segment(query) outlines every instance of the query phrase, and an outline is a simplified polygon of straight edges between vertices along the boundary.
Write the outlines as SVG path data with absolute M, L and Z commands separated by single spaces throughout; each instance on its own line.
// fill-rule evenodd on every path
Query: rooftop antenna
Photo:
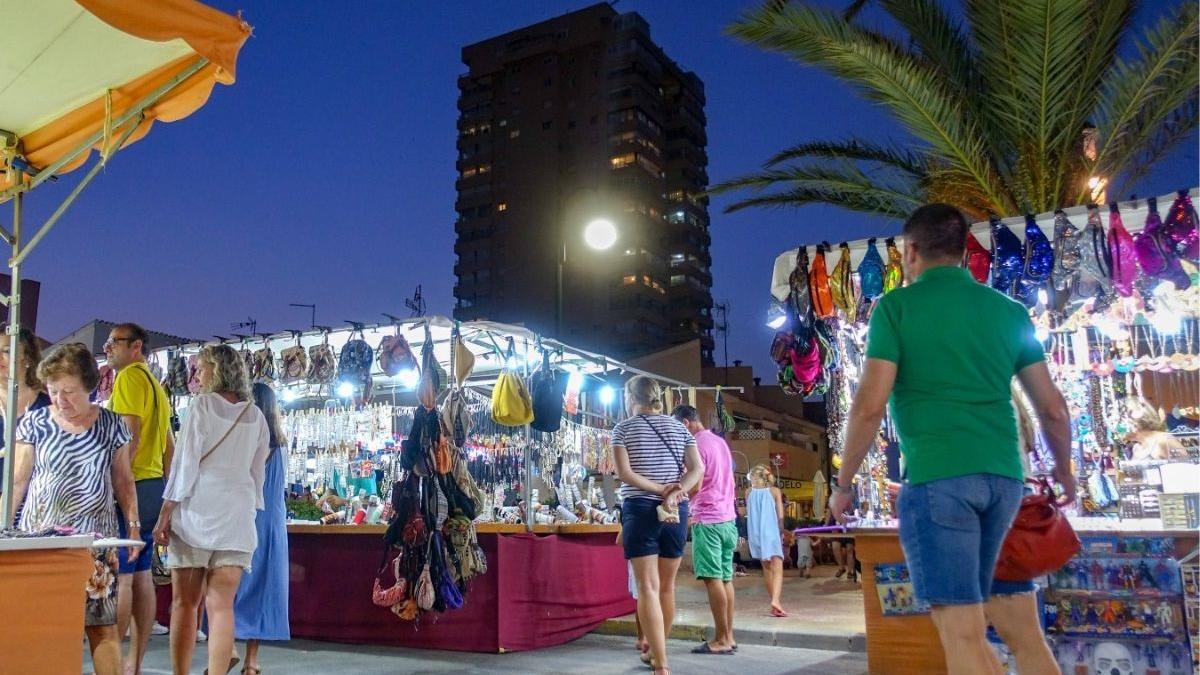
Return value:
M 405 306 L 411 310 L 411 318 L 417 318 L 425 316 L 426 312 L 426 304 L 422 292 L 422 285 L 417 285 L 412 298 L 405 300 Z
M 316 329 L 317 325 L 315 322 L 316 304 L 294 303 L 289 303 L 291 307 L 303 308 L 307 308 L 311 310 L 310 329 Z
M 404 320 L 395 315 L 389 313 L 383 312 L 382 315 L 389 319 L 392 324 L 398 324 Z
M 254 333 L 257 332 L 257 321 L 252 317 L 248 317 L 246 321 L 242 322 L 237 322 L 231 323 L 231 329 L 235 331 L 248 328 L 250 333 Z

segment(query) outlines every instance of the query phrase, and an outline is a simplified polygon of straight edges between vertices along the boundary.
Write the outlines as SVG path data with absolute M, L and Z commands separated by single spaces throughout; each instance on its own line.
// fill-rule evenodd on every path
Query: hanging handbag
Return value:
M 393 560 L 392 564 L 394 584 L 384 587 L 381 581 L 388 566 L 386 562 L 379 572 L 374 582 L 372 594 L 372 601 L 377 607 L 390 608 L 400 603 L 405 599 L 407 591 L 407 582 L 400 572 L 400 564 L 403 553 L 398 553 Z
M 325 333 L 322 344 L 312 346 L 309 350 L 309 367 L 306 376 L 308 383 L 316 385 L 323 385 L 331 383 L 335 379 L 337 368 L 336 358 L 332 348 L 328 343 L 328 333 Z
M 813 259 L 809 273 L 809 282 L 813 314 L 820 319 L 828 318 L 834 316 L 835 309 L 825 255 L 827 245 L 823 243 L 817 246 L 816 253 Z
M 1074 557 L 1080 550 L 1080 542 L 1066 516 L 1059 508 L 1049 483 L 1044 479 L 1027 481 L 1036 487 L 1036 492 L 1023 497 L 1019 511 L 1003 544 L 996 567 L 995 578 L 1006 581 L 1028 581 L 1058 570 Z
M 286 385 L 294 384 L 304 380 L 308 366 L 307 352 L 300 342 L 300 333 L 295 334 L 296 344 L 281 351 L 282 368 L 280 374 L 280 381 Z
M 530 423 L 534 417 L 531 397 L 523 380 L 516 371 L 507 367 L 499 375 L 493 392 L 492 407 L 492 418 L 498 424 L 513 427 L 523 426 Z M 515 352 L 514 340 L 509 337 L 506 363 L 511 362 Z
M 258 382 L 269 383 L 275 379 L 276 369 L 274 354 L 268 343 L 263 345 L 265 346 L 253 353 L 253 364 L 250 375 L 253 382 Z

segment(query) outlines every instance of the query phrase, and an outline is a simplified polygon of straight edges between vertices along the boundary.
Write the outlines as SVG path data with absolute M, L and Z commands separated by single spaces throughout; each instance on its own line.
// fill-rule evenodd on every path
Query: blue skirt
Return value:
M 265 510 L 256 512 L 257 547 L 253 555 L 250 571 L 243 574 L 234 605 L 236 639 L 244 640 L 290 641 L 288 600 L 289 588 L 289 558 L 286 525 L 285 482 L 285 448 L 272 449 L 265 468 L 264 493 Z

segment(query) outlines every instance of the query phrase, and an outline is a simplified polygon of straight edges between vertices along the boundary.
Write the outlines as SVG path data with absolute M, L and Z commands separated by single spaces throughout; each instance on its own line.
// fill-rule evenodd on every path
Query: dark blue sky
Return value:
M 147 138 L 116 157 L 31 259 L 26 273 L 43 282 L 38 332 L 53 340 L 93 318 L 138 321 L 153 329 L 195 337 L 231 333 L 230 323 L 254 316 L 262 331 L 308 326 L 308 311 L 288 307 L 291 302 L 317 303 L 319 323 L 341 325 L 345 319 L 375 321 L 384 312 L 407 315 L 403 301 L 421 283 L 432 313 L 449 314 L 452 308 L 457 92 L 461 46 L 582 7 L 588 3 L 551 1 L 349 2 L 222 0 L 211 3 L 228 11 L 242 9 L 256 32 L 242 51 L 236 85 L 217 88 L 207 106 L 183 122 L 157 126 Z M 753 169 L 774 152 L 801 139 L 900 136 L 889 118 L 830 77 L 727 38 L 721 30 L 753 1 L 621 0 L 618 10 L 640 12 L 651 25 L 653 37 L 681 65 L 696 72 L 706 84 L 711 179 L 715 182 Z M 764 319 L 772 260 L 779 252 L 803 242 L 846 239 L 885 233 L 898 224 L 815 205 L 801 210 L 721 213 L 724 197 L 712 206 L 714 297 L 732 304 L 729 358 L 747 360 L 772 380 Z M 1197 183 L 1195 143 L 1190 141 L 1137 187 L 1140 194 L 1161 193 Z M 39 222 L 78 177 L 74 174 L 27 200 L 30 223 Z M 1141 13 L 1149 18 L 1173 2 L 1148 2 Z

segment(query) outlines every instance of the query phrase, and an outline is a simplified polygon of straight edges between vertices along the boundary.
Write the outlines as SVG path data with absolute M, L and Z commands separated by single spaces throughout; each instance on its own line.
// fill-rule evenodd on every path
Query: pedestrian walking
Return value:
M 247 641 L 243 675 L 260 675 L 259 652 L 260 641 L 290 641 L 288 605 L 289 581 L 289 564 L 285 496 L 287 440 L 282 427 L 282 420 L 275 392 L 265 383 L 255 383 L 252 388 L 254 402 L 265 418 L 268 430 L 270 453 L 266 461 L 263 485 L 263 510 L 257 511 L 255 518 L 257 545 L 252 558 L 250 570 L 242 577 L 235 600 L 234 609 L 236 639 Z
M 1070 422 L 1066 402 L 1053 384 L 1026 308 L 976 280 L 961 266 L 969 227 L 964 215 L 950 205 L 934 204 L 918 208 L 904 225 L 904 267 L 911 284 L 882 296 L 872 313 L 862 377 L 849 416 L 841 467 L 830 497 L 830 510 L 841 518 L 852 502 L 852 479 L 877 436 L 889 399 L 907 474 L 898 499 L 900 537 L 917 596 L 933 605 L 932 614 L 951 675 L 1001 672 L 1001 664 L 985 638 L 989 621 L 1012 648 L 1023 623 L 1037 623 L 1038 612 L 1031 593 L 992 597 L 993 576 L 1000 549 L 1023 495 L 1023 476 L 1010 384 L 1015 375 L 1029 397 L 1055 461 L 1054 479 L 1061 486 L 1064 503 L 1074 500 L 1076 487 L 1070 468 Z M 1020 672 L 1057 672 L 1053 656 L 1044 648 L 1017 655 Z
M 95 358 L 83 344 L 75 343 L 57 347 L 37 368 L 38 378 L 45 383 L 52 405 L 25 413 L 15 428 L 14 477 L 14 504 L 26 499 L 18 527 L 25 532 L 40 532 L 53 527 L 70 527 L 81 533 L 96 533 L 103 537 L 115 537 L 118 532 L 118 503 L 124 516 L 131 519 L 127 526 L 130 538 L 141 538 L 137 498 L 128 456 L 132 437 L 121 417 L 92 403 L 88 398 L 100 380 Z M 85 591 L 84 625 L 97 675 L 117 675 L 122 672 L 120 638 L 117 629 L 118 573 L 118 553 L 117 549 L 93 549 L 93 569 Z M 129 561 L 138 558 L 138 549 L 130 548 L 124 557 Z M 79 649 L 79 643 L 59 645 L 63 649 Z
M 169 471 L 174 441 L 170 427 L 171 411 L 170 399 L 150 370 L 144 358 L 150 348 L 148 333 L 138 324 L 124 323 L 113 326 L 104 347 L 107 364 L 117 371 L 108 408 L 121 416 L 133 437 L 129 457 L 141 511 L 151 517 L 160 510 L 165 477 Z M 119 584 L 118 631 L 122 637 L 131 628 L 129 651 L 125 659 L 126 669 L 130 675 L 139 675 L 147 646 L 155 624 L 157 597 L 152 577 L 153 544 L 151 527 L 138 530 L 145 544 L 134 562 L 123 561 L 120 566 Z M 130 536 L 123 524 L 133 519 L 124 516 L 119 519 L 122 537 Z
M 614 427 L 611 437 L 619 477 L 623 482 L 620 492 L 622 499 L 622 535 L 625 557 L 632 562 L 638 588 L 638 615 L 650 650 L 642 656 L 658 675 L 669 672 L 665 637 L 670 633 L 675 611 L 675 578 L 686 546 L 689 505 L 686 497 L 701 481 L 704 470 L 695 441 L 682 424 L 662 413 L 662 392 L 657 382 L 645 376 L 636 376 L 627 382 L 625 392 L 628 417 Z
M 156 543 L 169 546 L 167 565 L 172 571 L 171 655 L 175 675 L 187 675 L 196 641 L 198 607 L 203 596 L 208 620 L 208 672 L 221 674 L 235 667 L 233 602 L 244 570 L 249 567 L 257 544 L 255 512 L 264 508 L 265 461 L 270 451 L 268 422 L 252 401 L 244 363 L 238 352 L 226 345 L 205 347 L 198 357 L 198 374 L 202 392 L 192 400 L 179 440 L 178 455 L 165 491 L 163 504 L 154 532 Z
M 693 563 L 694 573 L 705 585 L 714 624 L 713 639 L 693 649 L 692 653 L 730 655 L 736 650 L 733 628 L 735 593 L 732 581 L 734 574 L 733 557 L 738 538 L 736 523 L 735 494 L 731 452 L 724 439 L 703 426 L 697 408 L 682 404 L 674 409 L 671 416 L 683 424 L 695 439 L 704 474 L 699 490 L 690 500 L 689 518 L 691 522 Z
M 784 516 L 781 491 L 775 485 L 775 476 L 765 464 L 758 464 L 750 470 L 749 477 L 751 485 L 746 494 L 750 555 L 761 562 L 766 587 L 769 597 L 771 615 L 780 618 L 789 616 L 781 604 L 783 573 L 783 553 L 782 540 Z

